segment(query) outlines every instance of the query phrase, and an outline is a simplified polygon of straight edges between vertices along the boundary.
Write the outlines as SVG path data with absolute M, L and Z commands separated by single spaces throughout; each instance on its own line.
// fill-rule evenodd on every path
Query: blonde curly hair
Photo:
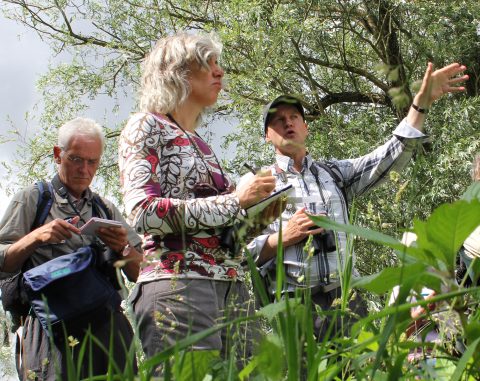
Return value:
M 163 114 L 172 112 L 187 99 L 191 91 L 188 79 L 192 63 L 196 63 L 205 68 L 209 69 L 208 61 L 213 57 L 219 58 L 222 50 L 222 45 L 215 34 L 203 35 L 194 35 L 183 32 L 172 36 L 161 38 L 147 56 L 143 64 L 140 94 L 140 107 L 143 112 L 155 112 Z

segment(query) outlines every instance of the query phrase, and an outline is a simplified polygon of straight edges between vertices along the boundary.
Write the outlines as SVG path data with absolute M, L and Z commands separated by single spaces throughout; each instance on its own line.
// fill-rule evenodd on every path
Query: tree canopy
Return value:
M 465 64 L 470 77 L 465 94 L 452 96 L 436 104 L 429 114 L 426 127 L 431 139 L 406 173 L 392 176 L 392 182 L 355 204 L 357 222 L 396 233 L 410 226 L 414 217 L 424 218 L 440 203 L 457 199 L 469 182 L 469 164 L 475 152 L 479 150 L 479 106 L 480 62 L 478 58 L 480 21 L 480 4 L 476 1 L 444 1 L 354 0 L 293 0 L 187 0 L 1 0 L 4 15 L 32 29 L 58 53 L 67 51 L 72 57 L 70 62 L 52 66 L 38 81 L 45 101 L 38 121 L 42 131 L 29 142 L 10 169 L 23 182 L 28 182 L 51 169 L 49 157 L 56 128 L 64 121 L 84 111 L 92 99 L 105 95 L 116 99 L 136 93 L 142 60 L 158 38 L 180 30 L 215 32 L 225 45 L 221 61 L 227 75 L 227 87 L 220 102 L 207 119 L 231 117 L 238 121 L 237 129 L 225 139 L 238 153 L 227 165 L 231 172 L 237 172 L 246 157 L 258 166 L 272 158 L 272 150 L 264 144 L 261 135 L 261 110 L 263 105 L 281 93 L 296 94 L 302 98 L 310 128 L 310 151 L 317 157 L 354 157 L 368 152 L 386 139 L 394 127 L 406 114 L 418 80 L 422 78 L 428 60 L 438 67 L 454 62 Z M 116 137 L 123 126 L 110 124 L 108 114 L 105 121 L 110 143 L 100 173 L 108 190 L 117 189 L 116 156 Z M 390 253 L 376 251 L 374 258 L 369 254 L 373 249 L 360 243 L 360 252 L 369 257 L 368 264 L 358 266 L 365 272 L 391 261 Z

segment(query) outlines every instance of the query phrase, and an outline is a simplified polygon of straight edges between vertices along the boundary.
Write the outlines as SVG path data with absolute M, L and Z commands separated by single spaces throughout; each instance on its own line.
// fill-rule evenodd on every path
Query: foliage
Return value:
M 298 291 L 292 296 L 276 294 L 276 303 L 268 303 L 258 273 L 251 256 L 247 256 L 254 286 L 266 305 L 254 315 L 220 323 L 213 327 L 180 340 L 172 347 L 140 362 L 138 375 L 129 367 L 123 372 L 113 361 L 108 374 L 94 379 L 151 380 L 155 371 L 160 366 L 164 380 L 319 380 L 336 380 L 393 379 L 397 380 L 432 379 L 478 379 L 480 372 L 478 364 L 478 351 L 480 326 L 478 322 L 480 311 L 476 308 L 480 300 L 480 287 L 464 288 L 458 285 L 455 278 L 455 258 L 461 245 L 470 232 L 480 224 L 480 181 L 470 186 L 462 199 L 451 204 L 444 204 L 437 208 L 426 221 L 416 219 L 412 230 L 417 236 L 416 245 L 406 246 L 396 239 L 383 233 L 359 226 L 340 224 L 321 216 L 311 217 L 318 225 L 330 229 L 345 231 L 394 250 L 400 265 L 385 269 L 375 274 L 355 279 L 351 278 L 351 262 L 345 261 L 342 270 L 342 300 L 336 305 L 337 311 L 312 309 L 310 290 Z M 218 351 L 188 351 L 194 343 L 219 330 L 261 318 L 267 319 L 269 327 L 258 340 L 256 353 L 243 368 L 236 368 L 237 360 L 234 350 L 225 358 L 220 357 Z M 399 293 L 393 304 L 387 303 L 378 311 L 372 311 L 365 317 L 354 317 L 357 321 L 349 333 L 329 328 L 326 334 L 317 341 L 314 336 L 314 318 L 338 317 L 341 328 L 353 312 L 349 310 L 350 287 L 361 288 L 379 295 L 388 294 L 394 285 L 399 285 Z M 404 332 L 411 321 L 410 312 L 413 307 L 426 306 L 432 303 L 443 306 L 439 313 L 448 313 L 456 317 L 453 337 L 445 335 L 441 344 L 406 339 Z M 87 361 L 90 342 L 101 344 L 88 333 L 82 343 L 70 336 L 66 344 L 67 353 L 78 353 L 78 361 L 68 361 L 68 380 L 79 380 L 78 369 L 82 361 Z M 437 292 L 434 298 L 412 302 L 409 298 L 410 290 L 418 290 L 426 286 Z M 407 356 L 413 349 L 428 353 L 427 359 L 408 361 Z M 441 332 L 446 332 L 441 320 L 435 320 L 435 313 L 424 315 L 437 323 Z M 135 354 L 135 348 L 127 348 L 131 360 Z M 278 267 L 282 279 L 283 266 Z M 281 255 L 281 244 L 277 255 Z
M 132 99 L 138 90 L 140 63 L 157 38 L 178 30 L 216 31 L 225 45 L 222 63 L 227 73 L 227 87 L 223 98 L 206 121 L 229 116 L 238 119 L 237 129 L 226 138 L 225 145 L 235 145 L 236 154 L 226 166 L 236 174 L 245 159 L 257 166 L 272 162 L 272 150 L 263 143 L 260 115 L 262 106 L 280 93 L 297 94 L 302 98 L 310 128 L 310 152 L 316 157 L 355 157 L 366 153 L 385 140 L 407 110 L 417 80 L 422 77 L 427 61 L 432 61 L 437 67 L 456 61 L 467 64 L 469 76 L 466 95 L 451 96 L 437 103 L 429 113 L 426 126 L 431 141 L 417 153 L 412 165 L 403 174 L 393 174 L 389 183 L 354 203 L 353 222 L 360 228 L 372 228 L 397 237 L 417 219 L 413 229 L 426 237 L 425 243 L 409 263 L 397 258 L 399 248 L 392 244 L 375 245 L 359 233 L 355 243 L 356 265 L 361 274 L 372 277 L 361 280 L 372 296 L 372 324 L 345 342 L 339 339 L 338 350 L 331 350 L 330 343 L 312 344 L 307 325 L 298 322 L 289 315 L 310 313 L 294 302 L 264 309 L 261 314 L 273 314 L 272 325 L 277 327 L 268 337 L 264 348 L 273 348 L 271 353 L 263 353 L 241 372 L 246 379 L 260 369 L 272 379 L 286 377 L 293 379 L 308 364 L 311 380 L 320 372 L 325 379 L 338 377 L 344 367 L 351 367 L 359 379 L 375 367 L 378 379 L 415 377 L 415 367 L 402 368 L 408 348 L 389 343 L 391 338 L 397 338 L 406 315 L 387 318 L 392 309 L 385 309 L 377 284 L 387 287 L 399 272 L 409 275 L 427 266 L 439 266 L 436 276 L 408 277 L 406 284 L 412 286 L 423 280 L 431 285 L 446 284 L 452 275 L 451 251 L 459 241 L 443 242 L 443 236 L 431 236 L 427 228 L 441 222 L 434 220 L 422 223 L 438 205 L 456 200 L 469 182 L 469 162 L 480 147 L 479 130 L 480 121 L 479 104 L 480 64 L 478 60 L 480 3 L 472 1 L 329 0 L 296 1 L 270 0 L 165 0 L 82 0 L 1 0 L 4 15 L 32 29 L 53 48 L 55 55 L 68 57 L 68 62 L 54 63 L 38 82 L 44 100 L 31 124 L 40 126 L 39 132 L 21 146 L 15 161 L 6 165 L 13 180 L 11 190 L 54 172 L 51 149 L 58 125 L 78 113 L 86 113 L 94 100 L 105 97 L 114 101 L 103 122 L 108 128 L 108 146 L 96 186 L 118 196 L 118 174 L 116 164 L 116 139 L 130 110 L 120 109 L 124 98 Z M 449 358 L 463 372 L 478 372 L 468 357 L 463 363 Z M 269 369 L 273 356 L 287 359 L 288 369 Z M 435 212 L 444 217 L 466 204 L 460 203 Z M 20 128 L 14 125 L 11 134 L 0 138 L 0 142 L 18 137 Z M 467 332 L 479 332 L 472 319 L 464 328 Z M 469 333 L 468 350 L 475 354 L 476 344 Z M 306 352 L 306 359 L 292 354 L 290 344 L 300 353 Z M 452 290 L 437 298 L 453 298 L 456 291 Z M 289 336 L 287 328 L 296 334 Z
M 228 115 L 237 117 L 240 123 L 235 133 L 227 138 L 226 144 L 236 144 L 237 154 L 228 167 L 237 172 L 245 155 L 258 164 L 265 163 L 272 156 L 260 141 L 260 107 L 280 92 L 301 95 L 311 125 L 312 141 L 341 136 L 335 148 L 321 144 L 313 152 L 329 157 L 345 157 L 367 152 L 387 136 L 396 120 L 404 115 L 412 93 L 412 83 L 421 77 L 428 59 L 438 66 L 457 60 L 469 66 L 468 96 L 476 96 L 478 87 L 478 63 L 476 58 L 479 42 L 477 31 L 480 5 L 472 1 L 461 1 L 452 6 L 447 2 L 410 2 L 381 0 L 345 1 L 332 0 L 287 2 L 274 0 L 196 1 L 129 1 L 21 0 L 2 0 L 4 14 L 37 32 L 42 39 L 50 44 L 57 56 L 67 52 L 71 62 L 55 64 L 38 82 L 44 97 L 44 105 L 38 121 L 41 131 L 22 153 L 11 170 L 29 163 L 50 162 L 49 152 L 54 132 L 61 122 L 78 113 L 86 112 L 91 100 L 105 95 L 115 100 L 111 114 L 118 115 L 119 100 L 126 96 L 130 98 L 137 92 L 140 62 L 158 38 L 173 31 L 187 29 L 206 32 L 215 31 L 221 38 L 225 47 L 222 62 L 226 70 L 228 83 L 225 96 L 215 111 L 215 116 Z M 105 163 L 115 163 L 116 136 L 124 121 L 115 126 L 111 116 L 107 116 L 105 122 L 111 131 L 110 148 Z M 109 165 L 101 174 L 105 179 L 102 184 L 114 188 L 118 186 L 116 168 Z M 23 184 L 53 168 L 43 164 L 35 175 L 32 167 L 19 179 Z M 451 145 L 442 140 L 434 152 L 449 162 L 454 152 L 445 152 Z M 443 115 L 436 113 L 430 116 L 434 127 L 442 123 Z M 434 171 L 433 175 L 445 181 L 445 174 Z M 468 131 L 464 130 L 460 137 L 468 138 Z M 458 111 L 469 107 L 468 101 Z M 356 137 L 359 130 L 362 136 L 361 141 Z M 122 110 L 123 119 L 129 113 Z

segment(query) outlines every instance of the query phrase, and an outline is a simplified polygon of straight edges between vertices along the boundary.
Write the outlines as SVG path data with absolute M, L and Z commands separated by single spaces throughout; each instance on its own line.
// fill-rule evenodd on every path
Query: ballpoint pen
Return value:
M 249 171 L 255 175 L 256 175 L 256 171 L 248 164 L 247 163 L 243 163 L 243 166 L 249 170 Z

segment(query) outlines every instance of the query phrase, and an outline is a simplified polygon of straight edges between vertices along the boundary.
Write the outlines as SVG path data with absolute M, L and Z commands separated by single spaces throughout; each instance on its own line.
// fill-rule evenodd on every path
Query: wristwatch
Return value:
M 127 243 L 127 244 L 123 249 L 121 253 L 122 257 L 127 257 L 131 253 L 133 249 L 131 245 L 129 244 L 131 243 Z

